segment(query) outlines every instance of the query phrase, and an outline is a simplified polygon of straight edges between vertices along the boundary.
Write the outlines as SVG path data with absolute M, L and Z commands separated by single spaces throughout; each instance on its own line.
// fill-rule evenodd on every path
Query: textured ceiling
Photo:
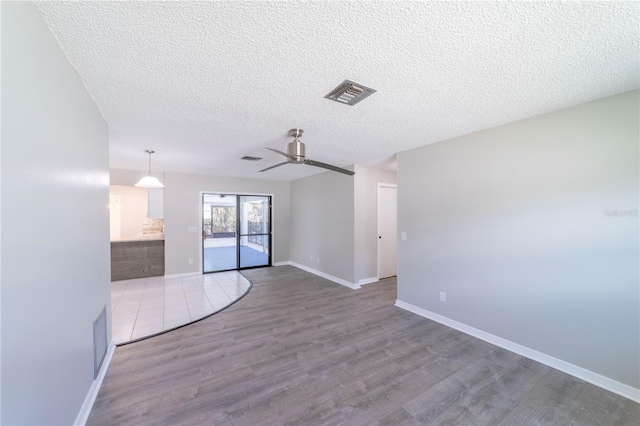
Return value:
M 390 157 L 397 152 L 630 90 L 639 88 L 639 53 L 640 3 L 636 2 L 282 2 L 37 2 L 46 20 L 110 126 L 110 163 L 113 168 L 146 169 L 147 159 L 144 149 L 154 149 L 153 170 L 288 180 L 324 171 L 310 166 L 288 165 L 260 174 L 256 171 L 284 160 L 264 147 L 286 150 L 288 128 L 303 128 L 308 158 L 341 166 L 394 164 Z M 322 98 L 346 78 L 378 90 L 353 108 Z M 259 162 L 240 161 L 244 155 L 265 157 Z

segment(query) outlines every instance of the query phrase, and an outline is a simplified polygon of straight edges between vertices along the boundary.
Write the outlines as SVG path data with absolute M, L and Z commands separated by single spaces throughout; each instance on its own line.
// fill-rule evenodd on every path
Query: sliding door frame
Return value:
M 272 248 L 272 227 L 273 217 L 272 204 L 272 196 L 260 195 L 254 194 L 248 195 L 236 194 L 236 203 L 237 207 L 236 222 L 236 245 L 238 249 L 236 253 L 236 258 L 238 269 L 248 269 L 260 267 L 271 266 L 273 253 Z M 247 232 L 243 234 L 242 230 L 242 226 L 244 214 L 242 199 L 244 197 L 259 197 L 266 198 L 268 202 L 268 222 L 269 226 L 267 232 L 263 232 L 259 234 L 249 234 L 249 222 L 247 222 Z M 241 253 L 241 245 L 242 237 L 247 237 L 247 242 L 249 242 L 251 235 L 267 236 L 269 240 L 268 251 L 268 265 L 248 266 L 243 267 L 241 262 L 242 258 Z
M 274 194 L 270 193 L 246 192 L 232 191 L 200 190 L 198 200 L 198 212 L 199 222 L 197 235 L 199 239 L 200 248 L 199 263 L 199 272 L 203 274 L 207 273 L 224 272 L 222 271 L 204 272 L 204 251 L 202 237 L 204 228 L 203 211 L 203 196 L 206 194 L 237 196 L 236 201 L 236 242 L 237 246 L 236 257 L 237 268 L 232 270 L 239 270 L 273 266 L 274 262 L 275 232 L 274 217 L 275 205 Z M 269 207 L 270 211 L 269 230 L 269 265 L 247 267 L 241 268 L 240 265 L 239 253 L 240 223 L 239 224 L 240 217 L 239 213 L 240 209 L 238 202 L 240 196 L 258 196 L 269 197 L 270 203 Z

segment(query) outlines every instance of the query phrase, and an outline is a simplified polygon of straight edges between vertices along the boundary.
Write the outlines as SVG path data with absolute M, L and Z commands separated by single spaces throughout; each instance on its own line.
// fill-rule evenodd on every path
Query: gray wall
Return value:
M 638 90 L 404 152 L 398 155 L 399 231 L 407 231 L 407 241 L 399 241 L 398 299 L 436 313 L 638 388 L 640 375 L 639 282 L 639 217 L 606 217 L 605 210 L 638 209 L 639 107 Z M 439 291 L 447 292 L 447 303 L 439 302 Z
M 194 272 L 202 272 L 200 260 L 202 249 L 201 227 L 200 220 L 201 199 L 200 191 L 248 194 L 273 194 L 273 222 L 274 246 L 273 262 L 280 262 L 289 260 L 289 182 L 251 179 L 227 178 L 199 175 L 180 174 L 165 172 L 165 181 L 164 207 L 165 215 L 165 273 L 169 275 Z M 189 232 L 189 227 L 196 227 L 197 232 Z M 194 258 L 194 264 L 187 263 L 189 258 Z
M 351 282 L 377 276 L 377 182 L 396 183 L 395 173 L 384 170 L 354 166 L 357 173 L 353 178 L 329 172 L 291 182 L 216 177 L 208 176 L 154 172 L 165 184 L 165 262 L 167 275 L 202 271 L 199 262 L 201 247 L 198 215 L 200 191 L 274 194 L 274 262 L 293 261 Z M 110 173 L 111 185 L 133 185 L 147 172 L 141 171 L 111 169 Z M 291 216 L 290 220 L 289 185 L 292 197 Z M 325 233 L 323 229 L 337 229 L 337 232 Z M 188 232 L 189 227 L 198 227 L 197 232 Z M 189 265 L 188 258 L 194 258 L 194 265 Z
M 134 186 L 140 179 L 148 174 L 148 170 L 136 170 L 114 169 L 110 169 L 109 174 L 110 181 L 110 185 L 127 186 Z M 160 182 L 165 183 L 164 172 L 156 171 L 154 168 L 152 171 L 152 176 L 156 177 Z M 143 159 L 145 157 L 140 157 Z
M 349 282 L 354 282 L 354 178 L 334 172 L 326 172 L 291 182 L 291 235 L 290 260 Z
M 377 217 L 377 203 L 378 183 L 396 184 L 396 173 L 392 171 L 364 167 L 356 165 L 355 169 L 356 175 L 354 176 L 355 192 L 354 196 L 355 202 L 354 210 L 355 218 L 355 282 L 365 279 L 377 277 L 377 252 L 378 240 Z
M 2 102 L 2 148 L 1 169 L 2 223 L 1 380 L 2 424 L 70 424 L 74 422 L 93 381 L 92 323 L 105 305 L 110 313 L 108 186 L 108 128 L 97 108 L 32 2 L 2 2 Z

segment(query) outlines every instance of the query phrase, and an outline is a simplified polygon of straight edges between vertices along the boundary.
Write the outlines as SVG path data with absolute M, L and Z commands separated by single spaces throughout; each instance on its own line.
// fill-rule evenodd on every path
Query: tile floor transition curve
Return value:
M 251 282 L 238 271 L 219 272 L 182 278 L 153 277 L 111 282 L 112 316 L 112 335 L 114 343 L 119 346 L 139 341 L 180 328 L 201 320 L 224 310 L 248 294 L 252 286 Z

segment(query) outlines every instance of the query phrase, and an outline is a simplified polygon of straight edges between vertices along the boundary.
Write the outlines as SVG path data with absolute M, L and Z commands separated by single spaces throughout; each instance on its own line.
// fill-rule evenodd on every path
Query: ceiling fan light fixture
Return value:
M 138 187 L 147 188 L 164 188 L 164 185 L 155 177 L 151 176 L 151 155 L 156 151 L 150 150 L 145 150 L 149 156 L 149 164 L 148 175 L 141 178 L 134 186 Z
M 376 92 L 376 90 L 372 89 L 349 80 L 346 80 L 333 90 L 325 96 L 325 98 L 348 105 L 353 106 L 367 97 Z

